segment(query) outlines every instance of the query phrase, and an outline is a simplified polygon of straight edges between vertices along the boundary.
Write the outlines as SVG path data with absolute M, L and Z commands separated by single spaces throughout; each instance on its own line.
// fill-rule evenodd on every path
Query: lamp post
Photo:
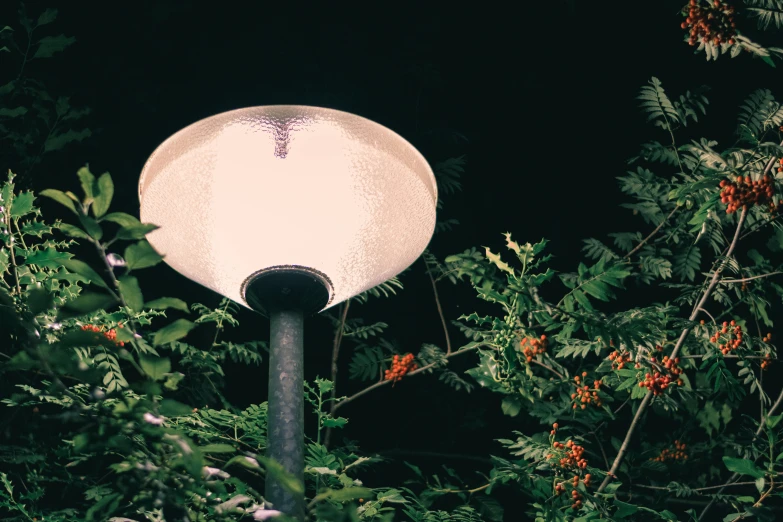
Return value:
M 148 235 L 148 240 L 170 266 L 187 277 L 247 307 L 269 316 L 271 326 L 267 457 L 277 460 L 288 471 L 303 481 L 304 463 L 303 406 L 303 318 L 331 307 L 377 285 L 400 273 L 421 255 L 434 231 L 437 196 L 435 177 L 425 158 L 409 143 L 392 131 L 363 117 L 336 110 L 305 106 L 280 105 L 244 108 L 211 116 L 184 128 L 163 142 L 146 162 L 139 181 L 140 219 L 161 227 Z M 274 508 L 302 519 L 304 512 L 302 499 L 295 498 L 271 480 L 267 480 L 265 496 Z

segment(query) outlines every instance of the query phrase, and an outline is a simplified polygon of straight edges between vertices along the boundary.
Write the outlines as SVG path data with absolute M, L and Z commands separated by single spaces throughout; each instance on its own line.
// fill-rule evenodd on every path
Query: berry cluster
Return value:
M 727 204 L 726 214 L 730 214 L 735 212 L 741 207 L 746 210 L 748 206 L 755 205 L 767 205 L 771 211 L 776 210 L 773 201 L 774 190 L 772 178 L 768 175 L 764 175 L 764 177 L 758 180 L 752 180 L 750 176 L 737 176 L 736 181 L 726 180 L 722 180 L 719 185 L 722 189 L 720 194 L 722 203 Z
M 685 452 L 686 444 L 676 440 L 674 442 L 674 449 L 667 448 L 662 450 L 658 456 L 649 460 L 660 462 L 664 462 L 668 460 L 687 460 L 689 456 Z
M 91 331 L 97 333 L 101 333 L 108 339 L 114 342 L 120 347 L 124 346 L 125 343 L 121 341 L 118 342 L 116 339 L 116 329 L 111 329 L 105 332 L 103 327 L 99 327 L 94 325 L 82 325 L 81 330 L 86 331 Z M 122 323 L 119 323 L 118 327 L 122 328 Z
M 741 343 L 743 338 L 741 326 L 737 325 L 735 321 L 733 320 L 729 322 L 723 322 L 721 329 L 716 332 L 710 339 L 710 342 L 718 344 L 718 347 L 724 355 L 728 354 L 731 350 L 736 350 Z
M 576 468 L 585 469 L 587 465 L 587 461 L 582 456 L 584 452 L 584 447 L 578 445 L 569 440 L 564 444 L 555 441 L 552 445 L 554 449 L 561 450 L 567 449 L 567 450 L 564 456 L 560 458 L 559 462 L 560 468 Z M 547 459 L 554 458 L 556 457 L 552 454 L 548 454 Z
M 760 365 L 760 366 L 762 370 L 766 370 L 769 366 L 771 363 L 771 358 L 770 354 L 766 354 Z
M 660 372 L 655 372 L 654 374 L 646 373 L 645 379 L 638 384 L 639 387 L 645 387 L 650 391 L 652 391 L 655 396 L 661 395 L 670 385 L 675 384 L 682 385 L 682 380 L 673 381 L 673 379 L 668 375 L 661 374 Z
M 532 338 L 524 338 L 520 343 L 520 349 L 526 358 L 527 362 L 531 362 L 535 355 L 545 353 L 548 343 L 546 335 L 541 335 L 540 339 Z
M 625 367 L 626 363 L 630 363 L 631 359 L 630 353 L 626 351 L 621 353 L 616 350 L 609 354 L 609 358 L 612 362 L 612 369 L 622 369 Z
M 602 404 L 601 400 L 598 394 L 602 382 L 601 380 L 594 380 L 592 390 L 590 386 L 581 382 L 582 377 L 586 377 L 588 372 L 583 372 L 581 377 L 578 375 L 574 377 L 576 392 L 571 394 L 571 399 L 576 401 L 573 405 L 573 409 L 577 409 L 577 407 L 581 405 L 581 409 L 585 409 L 589 404 L 593 404 L 599 408 Z
M 578 490 L 580 479 L 578 475 L 575 475 L 571 481 L 572 491 L 572 509 L 577 510 L 582 507 L 582 496 Z M 565 492 L 565 482 L 556 483 L 555 490 L 555 494 L 560 495 Z M 586 488 L 590 486 L 591 475 L 587 473 L 582 481 Z
M 689 5 L 682 9 L 687 18 L 681 24 L 681 28 L 689 31 L 689 44 L 694 46 L 700 38 L 703 43 L 710 41 L 717 46 L 722 43 L 735 44 L 736 26 L 734 19 L 734 7 L 725 2 L 715 0 L 711 6 L 699 6 L 697 0 L 690 0 Z
M 402 358 L 398 355 L 394 355 L 391 370 L 385 370 L 385 380 L 390 380 L 396 382 L 400 381 L 406 374 L 418 368 L 417 364 L 415 363 L 413 354 L 409 353 Z

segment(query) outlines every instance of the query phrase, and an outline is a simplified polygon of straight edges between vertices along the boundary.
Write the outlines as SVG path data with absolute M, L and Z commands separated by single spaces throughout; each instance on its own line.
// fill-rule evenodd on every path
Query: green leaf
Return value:
M 117 234 L 117 238 L 125 240 L 138 239 L 143 239 L 147 233 L 160 228 L 156 225 L 152 224 L 140 224 L 121 228 Z
M 87 166 L 81 168 L 77 171 L 77 175 L 80 181 L 82 189 L 85 195 L 85 204 L 91 204 L 94 198 L 94 189 L 96 185 L 96 179 Z
M 501 403 L 501 407 L 504 414 L 513 417 L 517 416 L 521 410 L 522 404 L 518 397 L 514 396 L 506 396 Z
M 61 223 L 59 226 L 59 230 L 70 237 L 77 238 L 87 239 L 91 239 L 90 235 L 81 229 L 75 226 L 65 223 Z
M 114 186 L 110 175 L 107 171 L 99 177 L 97 181 L 97 192 L 94 196 L 94 202 L 92 208 L 93 214 L 96 219 L 101 218 L 107 211 L 110 206 L 114 192 Z
M 143 296 L 136 277 L 130 276 L 123 276 L 118 279 L 119 289 L 121 295 L 128 307 L 135 312 L 140 312 L 143 308 L 144 305 Z
M 192 407 L 171 399 L 162 399 L 159 409 L 160 414 L 167 417 L 171 417 L 186 416 L 192 413 L 193 409 Z
M 37 315 L 42 312 L 50 309 L 53 305 L 53 296 L 43 288 L 32 288 L 27 294 L 26 303 L 30 311 L 33 315 Z
M 29 191 L 25 191 L 16 195 L 13 199 L 10 211 L 10 216 L 13 218 L 18 218 L 28 214 L 33 211 L 34 194 Z
M 620 501 L 616 499 L 614 501 L 614 505 L 618 508 L 615 514 L 616 517 L 626 517 L 634 514 L 639 510 L 637 506 Z
M 61 149 L 70 143 L 77 141 L 81 141 L 93 135 L 89 128 L 76 131 L 72 129 L 67 131 L 53 134 L 47 138 L 44 144 L 44 152 L 50 152 Z
M 125 249 L 124 256 L 128 268 L 132 270 L 145 268 L 153 266 L 157 264 L 163 260 L 163 256 L 157 253 L 145 239 L 129 246 Z
M 65 265 L 65 263 L 74 255 L 67 252 L 60 252 L 51 247 L 50 248 L 30 253 L 25 260 L 25 265 L 33 265 L 46 268 L 55 269 Z
M 28 113 L 28 109 L 22 106 L 19 106 L 12 109 L 8 108 L 0 108 L 0 117 L 9 117 L 11 118 L 23 116 Z
M 141 367 L 145 374 L 154 380 L 158 381 L 163 379 L 171 370 L 171 364 L 169 359 L 164 357 L 159 357 L 149 354 L 139 354 L 139 362 Z
M 42 191 L 41 190 L 40 195 L 47 197 L 56 201 L 70 209 L 73 213 L 78 215 L 78 213 L 75 206 L 74 201 L 70 198 L 63 192 L 59 190 L 51 189 L 46 189 Z
M 153 341 L 155 345 L 161 345 L 178 340 L 186 336 L 196 325 L 192 322 L 185 319 L 177 319 L 177 320 L 156 332 Z
M 202 453 L 233 453 L 236 451 L 234 447 L 228 444 L 208 444 L 199 448 Z
M 257 456 L 256 459 L 265 466 L 268 479 L 271 479 L 279 484 L 286 490 L 297 495 L 304 495 L 304 486 L 294 475 L 286 471 L 281 464 L 267 457 Z
M 77 316 L 88 314 L 100 310 L 109 308 L 113 306 L 117 303 L 114 297 L 105 294 L 89 293 L 82 293 L 75 299 L 65 304 L 58 317 Z
M 46 25 L 53 22 L 56 18 L 59 10 L 52 8 L 47 8 L 38 18 L 36 26 L 41 26 Z
M 55 36 L 47 36 L 38 41 L 38 47 L 33 57 L 33 59 L 52 57 L 55 53 L 62 51 L 76 41 L 76 37 L 67 37 L 63 34 Z
M 323 418 L 323 426 L 330 428 L 341 428 L 348 423 L 348 419 L 341 417 L 336 418 Z
M 85 262 L 75 259 L 67 259 L 61 263 L 67 270 L 85 277 L 90 283 L 104 288 L 109 289 L 108 285 L 98 273 Z
M 158 309 L 166 309 L 171 308 L 185 312 L 189 312 L 190 311 L 187 303 L 180 299 L 176 298 L 166 297 L 156 299 L 149 302 L 145 303 L 145 308 Z
M 514 273 L 513 269 L 506 263 L 502 261 L 499 254 L 494 254 L 490 251 L 488 247 L 485 247 L 485 254 L 488 260 L 494 264 L 500 269 L 508 273 L 513 275 Z
M 123 227 L 129 227 L 141 225 L 141 223 L 138 219 L 131 215 L 125 213 L 119 212 L 115 212 L 106 215 L 101 218 L 101 221 L 110 221 L 115 223 Z
M 79 215 L 79 219 L 82 225 L 89 235 L 96 240 L 100 240 L 103 235 L 103 231 L 101 227 L 96 220 L 92 218 L 87 215 Z
M 0 274 L 4 273 L 8 269 L 9 265 L 9 255 L 7 249 L 0 249 Z
M 723 456 L 723 461 L 728 470 L 743 475 L 748 475 L 756 479 L 765 477 L 765 475 L 763 471 L 756 467 L 755 463 L 747 459 L 741 459 Z

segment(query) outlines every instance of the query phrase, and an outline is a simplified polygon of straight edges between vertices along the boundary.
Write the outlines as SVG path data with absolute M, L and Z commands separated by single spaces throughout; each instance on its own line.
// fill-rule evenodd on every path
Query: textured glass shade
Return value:
M 140 220 L 160 226 L 146 237 L 169 265 L 190 279 L 248 307 L 243 288 L 257 274 L 290 266 L 319 276 L 331 293 L 326 309 L 383 282 L 404 270 L 422 254 L 434 231 L 438 187 L 429 164 L 415 148 L 396 133 L 365 118 L 335 110 L 304 106 L 261 106 L 230 111 L 201 120 L 172 135 L 156 149 L 144 167 L 139 183 Z

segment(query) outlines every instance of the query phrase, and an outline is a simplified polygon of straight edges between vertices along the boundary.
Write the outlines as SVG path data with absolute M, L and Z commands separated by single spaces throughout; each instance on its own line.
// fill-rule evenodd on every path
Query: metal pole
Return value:
M 270 326 L 271 330 L 268 407 L 268 443 L 266 456 L 276 461 L 303 483 L 304 477 L 304 438 L 303 335 L 304 313 L 299 309 L 270 310 Z M 273 504 L 272 508 L 304 521 L 304 498 L 296 495 L 284 489 L 275 481 L 267 478 L 265 488 L 265 498 Z

